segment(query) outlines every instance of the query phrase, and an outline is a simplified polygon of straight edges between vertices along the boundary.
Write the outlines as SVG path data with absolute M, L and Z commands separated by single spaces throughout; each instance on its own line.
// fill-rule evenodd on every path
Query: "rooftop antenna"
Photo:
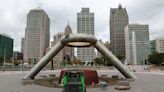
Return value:
M 119 2 L 118 8 L 121 9 L 122 7 L 121 1 L 119 0 L 118 0 Z
M 122 6 L 121 1 L 122 0 L 118 0 L 119 2 L 119 6 Z

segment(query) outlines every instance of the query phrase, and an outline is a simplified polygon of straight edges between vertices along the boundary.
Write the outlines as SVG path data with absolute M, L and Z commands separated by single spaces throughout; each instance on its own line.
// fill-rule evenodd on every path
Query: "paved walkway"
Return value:
M 123 91 L 119 91 L 114 89 L 114 86 L 110 86 L 106 88 L 87 88 L 87 92 L 164 92 L 164 73 L 160 72 L 161 73 L 147 72 L 138 72 L 136 73 L 135 73 L 138 78 L 133 82 L 130 83 L 131 87 L 132 87 L 131 90 Z M 29 71 L 23 72 L 18 72 L 20 71 L 15 72 L 11 72 L 12 71 L 8 72 L 0 72 L 0 92 L 2 91 L 5 92 L 61 92 L 63 91 L 59 88 L 52 88 L 39 86 L 34 84 L 28 85 L 24 85 L 22 84 L 22 80 L 23 76 Z M 107 74 L 109 76 L 117 74 L 121 76 L 123 76 L 120 73 L 113 70 L 109 71 L 110 70 L 100 70 L 102 71 L 98 71 L 98 75 Z M 42 71 L 36 78 L 40 75 L 56 74 L 58 77 L 60 70 L 56 70 L 54 71 Z

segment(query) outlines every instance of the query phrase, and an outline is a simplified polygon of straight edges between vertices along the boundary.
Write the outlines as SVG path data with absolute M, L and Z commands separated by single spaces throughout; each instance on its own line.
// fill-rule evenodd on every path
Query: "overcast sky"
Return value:
M 26 24 L 26 20 L 27 14 L 30 9 L 38 8 L 36 7 L 40 6 L 46 11 L 50 18 L 51 22 L 50 29 L 51 35 L 51 39 L 52 41 L 52 36 L 58 32 L 63 32 L 69 20 L 69 23 L 74 33 L 76 33 L 77 28 L 76 25 L 76 18 L 77 12 L 80 12 L 82 7 L 89 7 L 91 12 L 95 12 L 95 34 L 98 39 L 102 39 L 104 41 L 109 41 L 109 18 L 110 8 L 117 8 L 120 2 L 124 8 L 125 7 L 126 7 L 128 15 L 129 15 L 129 22 L 131 23 L 148 24 L 149 26 L 150 38 L 151 40 L 159 37 L 164 37 L 164 0 L 0 0 L 0 29 L 0 33 L 4 33 L 10 35 L 14 40 L 14 50 L 20 51 L 21 43 L 21 38 L 24 37 L 25 30 Z M 41 3 L 43 4 L 38 4 Z

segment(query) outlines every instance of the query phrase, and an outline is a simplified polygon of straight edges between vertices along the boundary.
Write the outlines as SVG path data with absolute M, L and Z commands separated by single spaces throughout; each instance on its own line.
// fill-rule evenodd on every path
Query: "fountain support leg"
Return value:
M 114 56 L 112 52 L 110 51 L 98 41 L 97 42 L 95 45 L 96 49 L 103 55 L 104 55 L 106 59 L 111 61 L 112 65 L 113 65 L 127 78 L 132 79 L 136 79 L 137 77 L 123 65 L 119 59 L 115 56 Z
M 57 55 L 60 50 L 65 46 L 59 41 L 53 48 L 52 46 L 52 49 L 42 58 L 41 59 L 30 71 L 25 77 L 24 75 L 24 79 L 34 79 L 34 77 L 38 74 L 41 69 L 42 71 L 42 67 L 43 69 L 45 65 L 46 67 L 46 63 L 47 65 L 49 61 L 51 61 L 52 58 Z

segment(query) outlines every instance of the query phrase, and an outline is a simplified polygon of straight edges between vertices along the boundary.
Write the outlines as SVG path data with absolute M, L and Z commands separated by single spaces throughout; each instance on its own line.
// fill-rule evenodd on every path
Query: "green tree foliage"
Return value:
M 100 65 L 112 66 L 111 61 L 112 60 L 107 60 L 103 55 L 102 57 L 98 57 L 94 59 L 94 63 Z
M 104 65 L 108 66 L 112 66 L 111 62 L 112 61 L 108 59 L 108 60 L 103 56 L 101 57 L 104 62 Z
M 105 59 L 102 57 L 96 57 L 98 58 L 94 58 L 96 59 L 94 60 L 96 64 L 101 65 L 105 65 Z
M 103 55 L 102 57 L 98 57 L 94 59 L 94 63 L 100 65 L 109 65 L 110 64 L 110 60 L 109 62 Z
M 0 63 L 3 63 L 3 57 L 0 56 Z
M 156 52 L 151 54 L 150 54 L 148 58 L 149 63 L 159 65 L 163 64 L 161 63 L 164 62 L 164 53 L 160 53 Z
M 95 64 L 100 64 L 98 65 L 103 64 L 102 61 L 102 59 L 98 57 L 97 56 L 94 60 Z

